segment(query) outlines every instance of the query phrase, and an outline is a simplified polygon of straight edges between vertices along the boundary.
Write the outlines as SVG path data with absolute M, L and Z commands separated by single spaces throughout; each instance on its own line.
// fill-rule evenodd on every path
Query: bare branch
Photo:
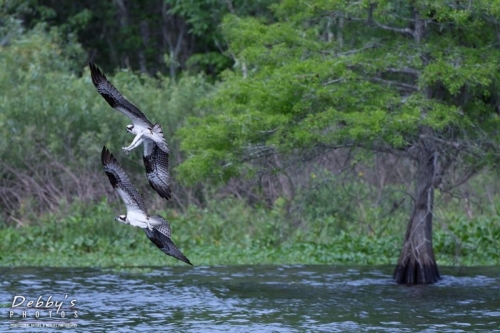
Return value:
M 414 91 L 418 91 L 418 87 L 414 85 L 404 83 L 388 80 L 383 79 L 379 78 L 373 78 L 370 80 L 386 84 L 390 86 L 394 86 L 408 90 Z
M 391 31 L 403 34 L 407 34 L 413 37 L 414 37 L 415 32 L 412 30 L 408 28 L 398 28 L 385 25 L 384 25 L 374 20 L 371 21 L 378 27 L 388 31 Z
M 376 25 L 376 26 L 385 30 L 403 34 L 407 34 L 413 37 L 415 37 L 415 31 L 412 30 L 408 28 L 403 28 L 393 27 L 382 24 L 378 22 L 373 19 L 373 11 L 375 7 L 375 4 L 372 4 L 368 10 L 368 23 Z
M 439 188 L 441 192 L 446 193 L 452 196 L 454 196 L 451 191 L 455 188 L 456 188 L 462 185 L 467 182 L 470 178 L 476 174 L 477 174 L 480 169 L 480 168 L 473 167 L 469 169 L 461 179 L 457 181 L 452 184 L 450 184 L 446 187 L 441 186 L 440 188 Z M 456 198 L 460 198 L 462 197 L 458 197 Z
M 242 160 L 243 162 L 247 162 L 259 158 L 271 156 L 277 153 L 275 147 L 264 145 L 250 145 L 246 147 L 245 148 L 247 154 Z
M 359 49 L 355 49 L 344 52 L 342 52 L 335 55 L 339 56 L 346 56 L 357 53 L 361 52 L 368 49 L 377 47 L 379 45 L 376 43 L 372 43 L 367 45 L 366 46 Z M 326 52 L 324 51 L 322 52 L 330 54 L 330 52 Z
M 461 147 L 460 143 L 459 143 L 455 141 L 450 141 L 438 138 L 438 137 L 433 136 L 424 134 L 420 134 L 419 137 L 421 139 L 429 139 L 443 144 L 448 145 L 456 149 L 460 149 Z
M 410 154 L 407 153 L 407 151 L 386 146 L 387 145 L 380 145 L 376 144 L 372 145 L 367 145 L 359 144 L 358 146 L 361 148 L 375 151 L 385 153 L 391 154 L 397 156 L 406 158 L 410 158 Z
M 418 76 L 422 75 L 421 74 L 421 72 L 417 70 L 410 68 L 388 68 L 384 69 L 385 72 L 400 73 L 408 74 Z
M 343 81 L 343 78 L 338 78 L 340 79 L 335 79 L 333 80 L 327 81 L 321 84 L 324 86 L 334 83 L 338 83 L 337 82 Z
M 401 157 L 408 158 L 410 157 L 408 153 L 403 150 L 390 147 L 385 145 L 381 145 L 375 144 L 371 145 L 360 143 L 345 143 L 343 144 L 335 145 L 319 144 L 319 146 L 330 149 L 351 148 L 356 148 L 356 147 L 368 150 L 386 153 Z

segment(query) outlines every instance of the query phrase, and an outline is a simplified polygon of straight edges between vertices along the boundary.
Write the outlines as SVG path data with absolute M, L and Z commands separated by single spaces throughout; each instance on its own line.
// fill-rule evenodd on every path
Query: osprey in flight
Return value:
M 169 223 L 162 217 L 158 215 L 151 216 L 147 213 L 147 209 L 142 197 L 131 183 L 130 179 L 109 150 L 104 145 L 101 156 L 101 161 L 105 172 L 111 184 L 115 190 L 120 196 L 126 205 L 127 214 L 118 216 L 114 219 L 119 222 L 142 228 L 150 240 L 164 253 L 188 264 L 192 265 L 188 258 L 175 246 L 171 239 L 171 229 Z
M 131 144 L 123 149 L 127 154 L 142 143 L 144 147 L 143 160 L 150 186 L 163 198 L 167 199 L 171 199 L 170 176 L 168 166 L 169 150 L 164 138 L 162 129 L 160 125 L 151 123 L 141 111 L 135 106 L 124 98 L 120 92 L 108 81 L 106 77 L 93 63 L 89 63 L 92 81 L 97 90 L 110 106 L 128 117 L 133 122 L 126 128 L 128 132 L 136 135 Z

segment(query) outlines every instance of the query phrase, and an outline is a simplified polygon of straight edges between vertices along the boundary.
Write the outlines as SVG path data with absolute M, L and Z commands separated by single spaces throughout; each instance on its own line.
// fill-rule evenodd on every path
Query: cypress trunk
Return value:
M 403 284 L 428 284 L 437 282 L 440 278 L 439 273 L 433 251 L 432 242 L 432 225 L 434 193 L 434 182 L 437 160 L 437 155 L 425 148 L 422 148 L 417 159 L 417 165 L 416 190 L 413 210 L 408 225 L 402 250 L 396 267 L 393 276 L 396 283 Z

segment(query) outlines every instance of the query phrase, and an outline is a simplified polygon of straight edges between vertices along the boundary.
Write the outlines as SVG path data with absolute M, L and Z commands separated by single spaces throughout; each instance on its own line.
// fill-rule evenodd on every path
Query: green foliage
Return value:
M 22 19 L 24 27 L 29 29 L 40 23 L 55 27 L 69 37 L 76 36 L 92 59 L 98 62 L 108 72 L 118 67 L 128 67 L 155 75 L 159 72 L 176 76 L 182 71 L 193 73 L 205 72 L 215 76 L 233 63 L 224 53 L 226 45 L 221 35 L 220 24 L 224 16 L 231 12 L 238 15 L 256 15 L 266 17 L 271 17 L 268 7 L 274 0 L 245 1 L 237 0 L 228 2 L 220 0 L 188 1 L 169 0 L 149 1 L 138 0 L 132 1 L 91 2 L 80 0 L 67 1 L 47 0 L 8 0 L 0 6 L 0 16 L 12 16 Z M 169 62 L 164 62 L 162 55 L 168 56 Z
M 444 253 L 453 258 L 455 264 L 463 264 L 463 262 L 471 262 L 475 265 L 479 265 L 488 262 L 494 258 L 500 258 L 500 230 L 498 222 L 490 216 L 480 216 L 472 220 L 455 213 L 451 213 L 447 214 L 447 222 L 442 225 L 443 229 L 436 233 L 434 241 L 437 253 Z
M 493 33 L 498 17 L 485 18 L 481 13 L 492 8 L 484 2 L 455 10 L 444 1 L 418 1 L 412 5 L 391 1 L 378 1 L 376 6 L 364 1 L 348 5 L 343 1 L 316 1 L 311 4 L 296 0 L 288 0 L 272 7 L 279 22 L 267 22 L 254 17 L 226 16 L 222 26 L 223 32 L 236 59 L 237 71 L 224 73 L 222 83 L 203 105 L 211 111 L 205 119 L 192 119 L 187 126 L 190 131 L 181 131 L 183 147 L 190 157 L 179 168 L 181 176 L 188 182 L 204 179 L 226 180 L 255 165 L 249 162 L 266 149 L 280 153 L 295 154 L 297 149 L 317 146 L 358 145 L 365 147 L 382 147 L 405 153 L 408 147 L 415 144 L 423 128 L 429 128 L 432 134 L 444 141 L 476 140 L 482 143 L 496 140 L 495 130 L 500 124 L 495 108 L 500 79 L 500 50 L 497 46 L 497 38 Z M 407 25 L 413 10 L 413 5 L 430 23 L 425 35 L 417 37 Z M 367 22 L 370 5 L 374 8 L 372 14 L 373 23 Z M 487 150 L 495 143 L 491 142 L 475 148 Z M 445 145 L 439 151 L 443 154 L 450 147 Z M 496 163 L 495 158 L 483 162 Z M 348 21 L 347 16 L 357 18 Z
M 76 67 L 71 58 L 84 56 L 78 44 L 68 44 L 62 47 L 56 30 L 46 33 L 42 26 L 19 36 L 20 27 L 15 22 L 11 22 L 10 31 L 12 35 L 10 45 L 4 46 L 0 56 L 0 60 L 8 70 L 3 70 L 0 74 L 0 86 L 3 92 L 0 98 L 0 137 L 9 138 L 0 142 L 1 159 L 10 161 L 18 165 L 33 153 L 33 151 L 41 147 L 36 144 L 44 144 L 51 150 L 62 153 L 64 144 L 77 148 L 81 142 L 80 138 L 73 129 L 80 127 L 80 134 L 98 128 L 99 121 L 95 118 L 98 114 L 89 112 L 87 100 L 90 96 L 90 91 L 82 79 L 78 80 L 71 70 Z M 78 95 L 82 98 L 73 98 Z
M 33 213 L 46 205 L 57 206 L 59 200 L 70 202 L 74 196 L 87 196 L 97 180 L 84 177 L 97 173 L 102 176 L 99 156 L 103 145 L 108 146 L 115 155 L 120 156 L 121 148 L 133 139 L 124 129 L 129 119 L 111 108 L 97 92 L 91 81 L 88 67 L 80 68 L 84 55 L 79 43 L 64 41 L 56 29 L 48 31 L 42 26 L 24 32 L 17 21 L 10 20 L 3 28 L 10 41 L 0 51 L 0 61 L 5 67 L 0 73 L 0 139 L 0 160 L 6 162 L 0 172 L 0 180 L 6 190 L 0 197 L 3 213 L 18 216 L 24 206 Z M 116 74 L 106 73 L 108 77 L 125 96 L 146 113 L 151 121 L 161 123 L 173 154 L 177 155 L 179 142 L 176 136 L 177 129 L 184 124 L 185 116 L 199 116 L 202 110 L 195 108 L 196 101 L 207 94 L 212 87 L 206 83 L 203 75 L 179 77 L 176 82 L 161 74 L 156 78 L 125 71 Z M 137 174 L 144 180 L 142 161 L 138 149 L 135 163 L 123 166 L 133 175 Z M 37 196 L 38 204 L 31 205 L 32 196 Z M 171 165 L 175 166 L 180 160 L 171 159 Z M 103 194 L 96 191 L 92 199 Z
M 241 201 L 228 199 L 221 201 L 210 201 L 204 209 L 190 206 L 184 214 L 174 210 L 161 212 L 170 222 L 173 232 L 172 240 L 195 265 L 276 264 L 394 264 L 402 241 L 402 226 L 394 221 L 394 216 L 384 216 L 376 208 L 372 211 L 369 207 L 360 207 L 350 221 L 332 214 L 308 220 L 300 227 L 291 229 L 286 212 L 279 209 L 252 208 Z M 141 230 L 115 222 L 113 218 L 124 207 L 116 208 L 105 201 L 93 206 L 74 204 L 68 210 L 70 215 L 50 214 L 41 217 L 38 224 L 20 228 L 10 227 L 0 227 L 0 265 L 61 266 L 89 266 L 110 267 L 160 265 L 183 265 L 178 261 L 166 256 L 151 243 Z M 438 211 L 434 242 L 438 263 L 446 265 L 500 265 L 500 226 L 494 213 L 471 219 L 449 209 Z
M 72 214 L 68 216 L 49 214 L 42 217 L 37 225 L 16 229 L 12 227 L 0 229 L 5 242 L 2 246 L 3 251 L 2 260 L 5 264 L 26 264 L 32 255 L 32 265 L 54 265 L 71 266 L 72 262 L 86 266 L 100 266 L 105 259 L 108 264 L 121 265 L 124 257 L 116 256 L 123 250 L 133 253 L 147 248 L 139 232 L 130 228 L 118 228 L 117 224 L 113 223 L 113 214 L 105 201 L 92 207 L 85 205 L 75 205 L 71 207 Z
M 174 241 L 196 265 L 209 264 L 321 263 L 378 264 L 395 263 L 410 203 L 393 213 L 391 206 L 401 198 L 394 194 L 408 189 L 398 184 L 375 189 L 359 175 L 342 182 L 328 169 L 316 180 L 293 178 L 299 184 L 291 197 L 277 193 L 268 208 L 257 194 L 250 205 L 243 200 L 222 197 L 220 189 L 206 186 L 207 178 L 223 181 L 233 178 L 244 188 L 233 191 L 238 195 L 252 187 L 244 181 L 263 174 L 286 175 L 286 166 L 256 162 L 271 156 L 303 157 L 305 167 L 311 167 L 303 153 L 315 149 L 341 146 L 380 147 L 405 155 L 419 141 L 420 129 L 426 127 L 443 147 L 467 146 L 468 156 L 457 161 L 465 166 L 493 165 L 498 158 L 496 133 L 500 119 L 496 112 L 499 78 L 497 31 L 500 2 L 474 2 L 463 8 L 453 8 L 445 1 L 416 1 L 429 28 L 423 41 L 396 30 L 405 28 L 413 10 L 410 3 L 378 0 L 372 14 L 377 25 L 367 22 L 372 1 L 283 1 L 266 10 L 271 1 L 167 1 L 169 19 L 195 36 L 195 45 L 181 56 L 166 52 L 163 58 L 152 42 L 146 48 L 137 22 L 145 22 L 156 32 L 166 27 L 153 2 L 130 2 L 130 9 L 147 7 L 146 11 L 130 10 L 129 24 L 119 29 L 117 2 L 92 4 L 88 9 L 79 2 L 69 3 L 28 1 L 11 1 L 0 9 L 6 18 L 0 22 L 0 61 L 5 69 L 0 72 L 0 197 L 2 218 L 10 220 L 0 226 L 0 265 L 114 266 L 180 264 L 161 253 L 140 231 L 112 221 L 119 210 L 105 201 L 95 202 L 111 191 L 99 164 L 99 153 L 104 143 L 120 158 L 120 148 L 133 139 L 124 129 L 129 120 L 109 107 L 94 89 L 85 62 L 86 54 L 72 32 L 76 31 L 86 50 L 102 50 L 96 61 L 99 66 L 137 60 L 143 50 L 147 68 L 156 78 L 126 70 L 105 73 L 115 86 L 154 121 L 162 123 L 172 154 L 170 161 L 174 181 L 178 169 L 184 181 L 197 185 L 175 191 L 176 195 L 192 189 L 201 205 L 178 204 L 184 209 L 162 212 L 171 221 Z M 481 216 L 470 217 L 457 211 L 456 206 L 443 204 L 435 211 L 434 244 L 440 264 L 499 264 L 499 229 L 494 205 Z M 228 66 L 228 55 L 234 59 L 234 70 L 225 70 L 221 82 L 212 87 L 203 75 L 178 75 L 174 81 L 154 69 L 157 59 L 166 59 L 175 70 L 183 66 L 195 71 L 212 66 L 217 73 Z M 148 188 L 138 151 L 129 159 L 120 159 L 140 189 Z M 482 203 L 489 201 L 480 185 L 476 190 Z M 23 17 L 27 31 L 14 17 Z M 374 200 L 374 191 L 386 200 Z M 227 40 L 230 49 L 222 55 Z M 25 226 L 13 228 L 13 221 Z M 112 31 L 101 38 L 102 31 Z
M 236 15 L 255 15 L 261 17 L 270 17 L 268 6 L 276 1 L 272 0 L 244 1 L 238 0 L 229 2 L 220 0 L 206 0 L 202 1 L 194 0 L 166 0 L 165 2 L 170 5 L 169 13 L 183 18 L 188 25 L 190 33 L 198 39 L 197 52 L 193 53 L 186 62 L 187 66 L 191 71 L 196 70 L 212 68 L 211 72 L 219 73 L 223 70 L 231 65 L 231 60 L 221 50 L 226 48 L 225 41 L 222 35 L 220 26 L 223 19 L 227 14 L 232 13 Z

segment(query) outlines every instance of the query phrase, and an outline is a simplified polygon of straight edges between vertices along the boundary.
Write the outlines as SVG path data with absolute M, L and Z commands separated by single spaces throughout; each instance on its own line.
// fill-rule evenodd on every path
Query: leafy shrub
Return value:
M 128 119 L 112 109 L 96 91 L 91 81 L 88 67 L 84 63 L 84 54 L 79 44 L 73 41 L 64 42 L 56 30 L 47 31 L 43 26 L 23 32 L 18 23 L 13 21 L 4 29 L 10 37 L 10 43 L 0 51 L 0 62 L 4 65 L 0 75 L 0 139 L 0 198 L 4 218 L 11 217 L 21 225 L 35 219 L 38 213 L 50 210 L 57 210 L 65 202 L 72 202 L 75 198 L 88 202 L 97 202 L 102 196 L 112 191 L 100 167 L 100 152 L 104 144 L 121 160 L 128 173 L 135 178 L 139 188 L 147 188 L 142 163 L 142 149 L 137 149 L 130 158 L 124 159 L 120 147 L 127 145 L 133 139 L 125 130 Z M 197 115 L 194 103 L 210 89 L 203 76 L 185 76 L 174 82 L 163 76 L 155 78 L 122 71 L 113 76 L 108 74 L 109 78 L 119 90 L 146 113 L 150 120 L 162 124 L 172 152 L 171 165 L 180 164 L 176 131 L 187 115 Z M 83 74 L 77 73 L 83 69 Z

